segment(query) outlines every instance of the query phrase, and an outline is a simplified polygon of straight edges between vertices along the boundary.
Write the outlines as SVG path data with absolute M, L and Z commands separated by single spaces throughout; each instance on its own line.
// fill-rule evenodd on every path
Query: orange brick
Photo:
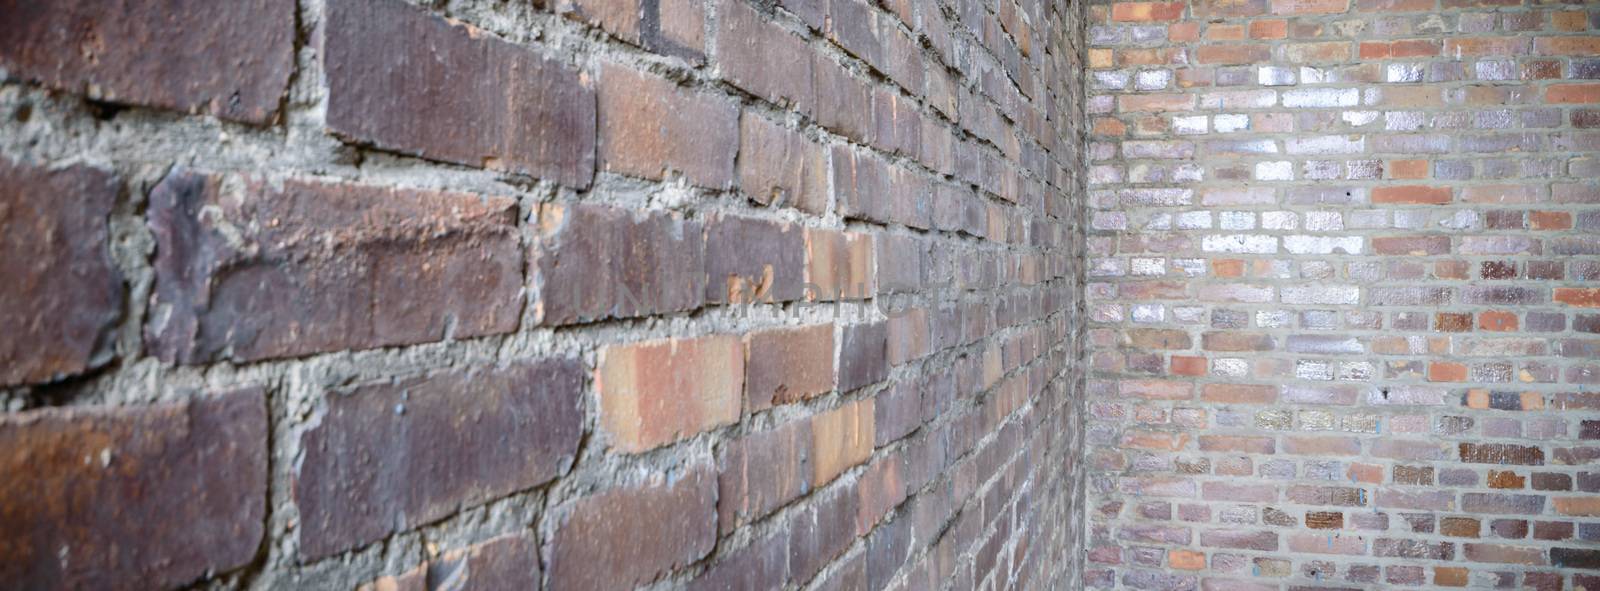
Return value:
M 1243 25 L 1214 24 L 1209 26 L 1206 31 L 1206 39 L 1214 41 L 1239 41 L 1245 39 L 1245 30 Z
M 1187 433 L 1180 433 L 1161 431 L 1129 430 L 1124 433 L 1120 442 L 1121 447 L 1130 448 L 1166 451 L 1178 451 L 1184 449 L 1189 441 L 1190 437 Z
M 1490 311 L 1478 314 L 1478 325 L 1481 330 L 1500 332 L 1512 332 L 1518 330 L 1518 317 L 1515 313 L 1500 311 Z
M 1283 39 L 1287 37 L 1287 21 L 1280 19 L 1270 19 L 1266 20 L 1260 20 L 1252 22 L 1249 27 L 1249 36 L 1253 39 L 1269 40 L 1274 39 Z
M 1113 5 L 1112 10 L 1112 17 L 1113 21 L 1133 22 L 1174 21 L 1182 18 L 1187 2 L 1120 2 Z
M 1580 32 L 1587 29 L 1589 13 L 1580 11 L 1560 11 L 1552 14 L 1552 24 L 1555 30 L 1566 32 Z
M 1120 137 L 1126 134 L 1127 130 L 1127 126 L 1121 121 L 1115 118 L 1103 117 L 1095 120 L 1093 130 L 1094 135 L 1109 137 Z
M 874 256 L 874 241 L 870 236 L 854 232 L 843 232 L 825 229 L 808 229 L 805 238 L 807 253 L 807 268 L 806 281 L 810 284 L 805 295 L 810 300 L 832 301 L 836 299 L 854 299 L 870 297 L 876 294 L 876 282 Z
M 1438 586 L 1457 587 L 1463 587 L 1467 586 L 1469 579 L 1469 569 L 1461 567 L 1435 567 L 1434 572 L 1434 585 Z
M 1529 220 L 1533 230 L 1565 230 L 1571 228 L 1573 221 L 1571 213 L 1558 211 L 1535 211 L 1529 213 Z
M 1194 376 L 1202 376 L 1207 374 L 1208 370 L 1208 360 L 1204 357 L 1173 355 L 1170 361 L 1170 369 L 1169 373 L 1173 375 Z
M 1451 202 L 1451 190 L 1447 187 L 1413 186 L 1395 186 L 1379 187 L 1373 190 L 1371 198 L 1374 204 L 1443 204 Z
M 875 438 L 875 401 L 871 398 L 845 404 L 837 409 L 819 414 L 811 418 L 812 442 L 811 458 L 813 470 L 813 487 L 819 487 L 831 481 L 845 471 L 866 461 L 871 454 Z
M 600 400 L 600 420 L 618 450 L 631 453 L 649 450 L 737 420 L 741 411 L 744 362 L 743 345 L 739 337 L 729 335 L 684 339 L 673 339 L 609 346 L 602 350 L 595 380 Z
M 1556 288 L 1554 292 L 1554 300 L 1559 303 L 1563 303 L 1572 306 L 1590 308 L 1600 308 L 1600 288 Z
M 1089 68 L 1110 68 L 1114 66 L 1113 57 L 1113 50 L 1107 49 L 1096 48 L 1089 50 L 1088 55 Z
M 1437 41 L 1417 39 L 1396 41 L 1390 44 L 1390 55 L 1395 58 L 1430 57 L 1438 56 L 1440 52 L 1440 47 Z
M 1553 500 L 1556 512 L 1563 515 L 1596 517 L 1600 515 L 1600 495 L 1587 495 L 1574 497 L 1558 497 Z
M 1168 556 L 1169 564 L 1171 568 L 1183 570 L 1199 570 L 1205 568 L 1205 557 L 1204 553 L 1187 550 L 1170 550 Z
M 1359 463 L 1351 463 L 1347 470 L 1347 476 L 1353 481 L 1365 483 L 1382 483 L 1384 476 L 1384 468 L 1379 465 Z
M 1553 104 L 1577 104 L 1600 103 L 1600 84 L 1565 84 L 1550 86 L 1546 91 L 1546 102 Z
M 1179 43 L 1192 42 L 1199 39 L 1199 23 L 1187 22 L 1189 23 L 1178 23 L 1170 25 L 1168 29 L 1168 38 L 1170 42 Z
M 1427 177 L 1429 173 L 1429 160 L 1394 160 L 1388 162 L 1388 167 L 1390 174 L 1390 178 L 1397 179 L 1422 179 Z
M 1244 276 L 1244 261 L 1239 259 L 1215 259 L 1211 261 L 1212 272 L 1216 277 L 1233 278 Z
M 1346 12 L 1350 6 L 1350 0 L 1272 0 L 1272 14 L 1288 14 L 1293 15 L 1314 14 L 1334 14 Z
M 1428 365 L 1428 381 L 1433 382 L 1462 382 L 1466 381 L 1468 374 L 1468 369 L 1465 364 L 1442 362 L 1433 362 Z

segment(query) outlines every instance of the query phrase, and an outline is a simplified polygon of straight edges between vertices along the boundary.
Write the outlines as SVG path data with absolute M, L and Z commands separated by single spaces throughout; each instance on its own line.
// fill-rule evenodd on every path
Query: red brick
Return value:
M 540 208 L 538 247 L 534 265 L 538 274 L 539 303 L 535 310 L 536 321 L 546 325 L 565 325 L 689 310 L 701 307 L 708 292 L 704 229 L 700 222 L 685 220 L 677 213 L 633 212 L 605 205 L 587 204 L 546 204 Z
M 718 522 L 720 531 L 726 533 L 771 513 L 789 502 L 813 489 L 810 456 L 813 445 L 812 430 L 808 423 L 801 421 L 783 425 L 771 430 L 749 434 L 724 444 L 719 462 L 718 489 Z
M 1232 352 L 1255 351 L 1268 351 L 1273 349 L 1275 345 L 1274 339 L 1270 335 L 1233 332 L 1207 332 L 1202 335 L 1202 348 L 1208 351 Z
M 628 453 L 647 451 L 738 420 L 740 416 L 744 373 L 744 351 L 740 339 L 734 336 L 708 336 L 688 339 L 677 338 L 604 347 L 595 378 L 600 406 L 600 423 L 611 437 L 611 444 L 617 450 Z
M 1249 36 L 1253 39 L 1283 39 L 1287 37 L 1287 21 L 1280 19 L 1264 19 L 1260 20 L 1252 21 L 1249 26 Z
M 556 9 L 567 17 L 595 24 L 612 35 L 653 52 L 681 57 L 696 63 L 702 60 L 704 52 L 704 36 L 705 4 L 691 0 L 558 0 Z
M 822 148 L 795 131 L 787 129 L 751 112 L 745 112 L 740 121 L 739 187 L 745 193 L 760 204 L 797 208 L 807 213 L 823 214 L 828 204 L 827 184 L 828 180 L 827 165 Z
M 1545 101 L 1551 104 L 1583 104 L 1600 103 L 1600 84 L 1566 84 L 1549 86 L 1546 90 Z
M 1487 311 L 1478 314 L 1478 325 L 1480 329 L 1495 332 L 1513 332 L 1518 330 L 1518 318 L 1517 313 L 1496 311 Z
M 1172 375 L 1195 376 L 1202 376 L 1208 374 L 1208 359 L 1204 357 L 1184 356 L 1173 355 L 1170 360 L 1170 372 Z
M 711 552 L 717 537 L 717 478 L 710 466 L 692 466 L 668 479 L 657 477 L 642 485 L 611 489 L 576 501 L 545 546 L 550 589 L 615 589 L 640 587 L 697 561 Z
M 739 146 L 739 108 L 727 100 L 680 87 L 664 78 L 608 63 L 602 68 L 598 100 L 598 154 L 604 170 L 659 181 L 674 173 L 680 174 L 691 184 L 716 189 L 729 188 L 733 180 L 734 158 Z
M 1270 404 L 1278 400 L 1278 387 L 1269 385 L 1221 384 L 1206 384 L 1203 388 L 1201 396 L 1202 401 L 1227 404 Z
M 1225 45 L 1210 44 L 1199 46 L 1197 53 L 1198 62 L 1202 64 L 1248 64 L 1267 61 L 1270 57 L 1271 51 L 1269 46 L 1256 44 L 1229 44 Z
M 53 381 L 103 365 L 111 358 L 113 333 L 122 314 L 123 282 L 111 255 L 109 222 L 119 186 L 112 174 L 80 165 L 50 171 L 0 158 L 0 227 L 7 229 L 0 236 L 0 325 L 0 381 L 1 386 Z
M 819 324 L 801 328 L 781 328 L 755 332 L 745 337 L 746 365 L 745 396 L 745 412 L 756 412 L 776 405 L 800 401 L 832 390 L 835 380 L 834 339 L 834 324 Z
M 1600 497 L 1594 496 L 1578 496 L 1576 497 L 1554 497 L 1552 500 L 1555 512 L 1562 515 L 1586 517 L 1600 517 Z
M 178 169 L 152 190 L 146 219 L 156 243 L 155 283 L 151 300 L 152 313 L 145 326 L 146 346 L 159 359 L 187 364 L 226 360 L 244 362 L 341 350 L 404 345 L 511 332 L 517 328 L 522 309 L 523 253 L 516 233 L 516 204 L 507 198 L 290 179 L 279 183 L 251 177 L 233 178 Z
M 0 569 L 10 586 L 40 589 L 149 587 L 174 589 L 211 573 L 224 573 L 251 563 L 261 546 L 266 522 L 268 466 L 268 419 L 262 391 L 253 389 L 180 403 L 118 408 L 54 408 L 0 416 L 0 503 L 0 530 L 7 532 L 0 546 Z
M 1112 6 L 1112 20 L 1117 21 L 1145 22 L 1158 21 L 1173 21 L 1181 19 L 1187 3 L 1183 2 L 1118 2 Z
M 846 403 L 835 410 L 823 412 L 811 418 L 811 438 L 812 448 L 809 456 L 812 470 L 810 486 L 815 489 L 832 481 L 845 471 L 866 461 L 874 448 L 875 436 L 875 420 L 874 403 L 872 399 Z
M 1384 186 L 1373 189 L 1371 199 L 1374 204 L 1445 204 L 1451 202 L 1451 190 L 1447 187 L 1407 186 Z
M 1187 331 L 1166 329 L 1130 329 L 1127 333 L 1130 345 L 1138 349 L 1157 350 L 1189 349 L 1192 344 Z
M 1536 38 L 1535 45 L 1537 53 L 1544 55 L 1573 56 L 1593 56 L 1600 55 L 1600 39 L 1592 35 L 1582 36 L 1548 36 Z
M 295 497 L 299 510 L 300 553 L 307 559 L 321 558 L 382 539 L 390 533 L 435 521 L 463 508 L 545 483 L 566 471 L 574 461 L 583 427 L 584 367 L 576 360 L 549 360 L 496 369 L 473 369 L 359 387 L 326 396 L 328 408 L 320 423 L 300 437 L 304 453 L 295 482 Z M 474 426 L 468 429 L 457 428 L 466 420 Z
M 892 510 L 906 499 L 906 487 L 901 475 L 901 463 L 898 455 L 888 455 L 869 465 L 857 483 L 858 502 L 857 535 L 864 535 L 871 530 Z
M 1284 452 L 1289 454 L 1319 456 L 1352 456 L 1361 454 L 1361 446 L 1360 441 L 1352 437 L 1312 436 L 1287 436 L 1282 440 Z
M 737 87 L 782 106 L 790 106 L 802 113 L 811 113 L 815 107 L 812 64 L 814 54 L 802 39 L 765 20 L 744 2 L 736 0 L 722 0 L 717 3 L 719 16 L 716 59 L 724 78 Z
M 424 158 L 545 178 L 580 189 L 589 185 L 594 173 L 596 114 L 594 90 L 574 71 L 530 51 L 428 13 L 397 0 L 333 0 L 329 4 L 325 36 L 325 66 L 328 89 L 327 124 L 332 131 L 355 142 Z
M 798 300 L 802 294 L 804 266 L 804 242 L 801 228 L 787 223 L 751 218 L 714 214 L 707 220 L 705 228 L 706 302 L 741 304 L 784 302 Z
M 1600 308 L 1600 288 L 1567 288 L 1563 287 L 1554 289 L 1554 301 L 1565 305 L 1584 308 Z
M 1200 449 L 1204 451 L 1267 454 L 1271 454 L 1275 452 L 1276 445 L 1273 437 L 1214 435 L 1201 435 L 1200 440 Z
M 393 591 L 428 590 L 432 582 L 447 581 L 464 589 L 485 589 L 538 588 L 542 580 L 537 543 L 525 535 L 512 534 L 498 537 L 477 544 L 447 552 L 401 575 L 384 577 L 359 587 L 357 591 Z
M 1438 235 L 1436 236 L 1402 236 L 1374 237 L 1371 241 L 1373 250 L 1376 254 L 1385 255 L 1402 255 L 1419 256 L 1449 254 L 1451 247 L 1451 240 L 1449 236 Z
M 818 56 L 813 63 L 813 87 L 816 100 L 815 115 L 818 125 L 857 141 L 865 141 L 870 133 L 872 125 L 872 111 L 863 107 L 870 104 L 872 95 L 867 84 L 852 76 L 839 65 L 831 60 Z
M 789 582 L 802 583 L 809 581 L 841 554 L 856 540 L 857 494 L 847 486 L 817 500 L 804 510 L 794 512 L 788 526 Z
M 90 98 L 117 103 L 210 114 L 228 120 L 260 124 L 275 120 L 294 65 L 296 22 L 294 4 L 271 0 L 250 0 L 222 3 L 205 0 L 123 0 L 113 9 L 92 0 L 59 0 L 6 6 L 7 31 L 0 38 L 0 70 L 9 70 L 9 75 L 68 92 L 86 92 Z

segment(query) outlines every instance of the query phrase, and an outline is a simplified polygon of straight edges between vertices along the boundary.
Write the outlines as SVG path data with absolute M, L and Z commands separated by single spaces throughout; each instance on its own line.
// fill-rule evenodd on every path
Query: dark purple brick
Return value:
M 887 350 L 887 322 L 876 322 L 867 324 L 857 324 L 844 327 L 839 356 L 838 391 L 847 392 L 882 381 L 888 377 Z
M 616 589 L 641 587 L 674 570 L 697 561 L 711 552 L 717 536 L 715 471 L 710 466 L 692 466 L 665 482 L 655 482 L 642 486 L 611 489 L 576 501 L 545 547 L 550 589 Z
M 460 509 L 550 481 L 571 466 L 582 429 L 585 368 L 576 360 L 549 360 L 496 369 L 475 369 L 359 387 L 347 392 L 327 394 L 327 414 L 300 439 L 304 455 L 295 484 L 295 496 L 300 512 L 300 549 L 305 559 L 320 558 L 381 539 L 390 533 L 435 521 Z
M 332 131 L 357 143 L 424 158 L 545 178 L 580 189 L 589 186 L 595 170 L 597 126 L 595 90 L 578 73 L 558 63 L 464 25 L 454 23 L 397 0 L 331 0 L 328 5 L 323 41 L 328 92 L 327 123 Z
M 0 70 L 9 70 L 11 75 L 102 101 L 210 114 L 224 119 L 259 124 L 274 121 L 294 66 L 295 3 L 278 0 L 241 0 L 230 2 L 203 0 L 120 0 L 112 4 L 93 0 L 52 0 L 48 1 L 12 1 L 0 6 L 0 19 L 8 24 L 0 29 Z
M 0 249 L 0 336 L 0 386 L 45 382 L 77 374 L 104 365 L 112 354 L 112 342 L 123 304 L 123 283 L 110 254 L 109 218 L 118 192 L 116 180 L 108 173 L 81 166 L 47 170 L 0 158 Z
M 254 178 L 237 179 L 238 189 L 225 177 L 180 170 L 169 174 L 152 192 L 146 220 L 156 238 L 155 285 L 145 329 L 148 350 L 161 359 L 186 364 L 226 360 L 244 362 L 341 350 L 412 344 L 511 332 L 517 328 L 522 307 L 523 253 L 515 231 L 516 207 L 512 200 L 464 194 L 291 180 L 278 185 Z
M 705 253 L 706 277 L 705 298 L 707 302 L 742 304 L 792 301 L 801 298 L 806 254 L 802 230 L 788 223 L 734 216 L 713 216 L 705 224 Z
M 0 510 L 0 575 L 10 587 L 37 589 L 73 589 L 170 588 L 184 585 L 210 573 L 223 573 L 245 565 L 256 557 L 264 534 L 267 497 L 267 412 L 262 391 L 252 389 L 180 403 L 136 407 L 51 409 L 0 416 Z
M 562 325 L 690 310 L 702 306 L 706 290 L 705 252 L 702 224 L 672 213 L 652 212 L 636 213 L 604 205 L 545 205 L 540 212 L 541 239 L 537 263 L 541 323 L 547 325 Z

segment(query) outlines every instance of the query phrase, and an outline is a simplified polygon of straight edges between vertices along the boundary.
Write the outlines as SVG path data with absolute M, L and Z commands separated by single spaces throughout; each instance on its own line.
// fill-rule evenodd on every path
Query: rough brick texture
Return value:
M 1081 587 L 1086 516 L 1087 222 L 1086 4 L 1077 0 L 308 0 L 302 1 L 0 0 L 0 576 L 13 588 L 423 589 L 1052 589 Z M 1562 526 L 1600 510 L 1580 500 L 1539 504 L 1573 519 L 1534 518 L 1531 489 L 1498 488 L 1472 506 L 1518 514 L 1473 513 L 1484 532 L 1526 528 L 1521 541 L 1482 538 L 1481 555 L 1520 560 L 1531 539 L 1575 540 Z M 1260 351 L 1289 343 L 1238 326 L 1205 334 L 1152 326 L 1127 342 L 1204 361 L 1200 342 Z M 1527 216 L 1572 242 L 1475 244 L 1496 259 L 1600 249 L 1577 233 L 1597 223 L 1571 206 Z M 1543 453 L 1518 476 L 1572 497 L 1591 480 L 1558 468 L 1590 457 L 1577 447 Z M 1514 337 L 1542 319 L 1473 317 L 1460 326 L 1498 329 L 1484 354 L 1530 346 Z M 1482 302 L 1537 297 L 1594 310 L 1594 293 L 1485 289 Z M 1180 2 L 1123 8 L 1118 23 L 1178 23 L 1189 14 Z M 1267 387 L 1206 390 L 1215 399 L 1264 406 L 1296 396 Z M 1205 444 L 1246 451 L 1281 445 L 1270 439 L 1222 433 Z M 1444 244 L 1419 229 L 1384 249 L 1438 251 Z M 1590 87 L 1551 91 L 1587 122 Z M 1234 61 L 1276 53 L 1266 41 L 1205 56 Z M 1435 198 L 1444 182 L 1416 176 L 1403 200 Z M 1576 335 L 1543 354 L 1586 355 L 1595 345 Z M 1197 441 L 1150 432 L 1129 441 L 1171 448 Z M 1592 196 L 1579 186 L 1533 194 L 1578 204 Z M 1170 398 L 1182 392 L 1154 381 L 1127 389 Z M 1248 548 L 1279 542 L 1246 531 L 1227 540 Z M 1348 440 L 1304 440 L 1293 445 L 1347 452 Z M 1215 242 L 1239 253 L 1266 248 L 1261 240 Z M 1533 458 L 1514 448 L 1483 447 L 1483 457 Z M 1483 150 L 1527 149 L 1540 140 L 1506 139 Z M 1547 563 L 1588 564 L 1590 554 L 1545 555 Z M 1148 200 L 1199 203 L 1200 196 L 1164 192 Z M 1156 141 L 1135 148 L 1151 155 L 1182 153 Z M 1295 347 L 1340 349 L 1343 340 L 1294 342 Z M 1148 482 L 1151 493 L 1182 489 L 1175 480 Z M 1145 103 L 1151 110 L 1178 108 L 1183 98 Z M 1260 299 L 1261 285 L 1228 296 Z
M 1600 454 L 1582 424 L 1599 406 L 1594 308 L 1596 206 L 1600 206 L 1600 137 L 1594 117 L 1600 14 L 1592 3 L 1429 0 L 1207 0 L 1191 2 L 1103 2 L 1088 11 L 1089 200 L 1090 488 L 1088 589 L 1194 589 L 1583 588 L 1600 534 L 1584 502 L 1600 492 L 1590 474 Z

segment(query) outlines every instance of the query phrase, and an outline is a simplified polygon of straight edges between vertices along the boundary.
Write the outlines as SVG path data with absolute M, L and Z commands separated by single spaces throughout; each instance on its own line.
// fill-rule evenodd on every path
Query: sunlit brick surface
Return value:
M 1090 524 L 1086 584 L 1090 589 L 1217 590 L 1454 587 L 1557 589 L 1600 588 L 1600 373 L 1600 16 L 1594 4 L 1507 0 L 1209 0 L 1185 3 L 1107 3 L 1091 6 L 1089 19 L 1090 199 Z

